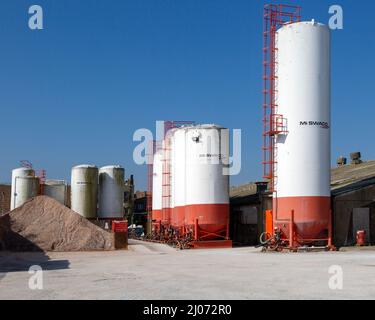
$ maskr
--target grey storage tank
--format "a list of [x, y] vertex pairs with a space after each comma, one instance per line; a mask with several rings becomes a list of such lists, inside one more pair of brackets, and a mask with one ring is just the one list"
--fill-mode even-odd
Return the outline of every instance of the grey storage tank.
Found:
[[79, 165], [72, 168], [71, 177], [71, 209], [86, 218], [96, 218], [97, 210], [98, 188], [98, 168], [93, 165]]
[[112, 218], [124, 218], [124, 180], [125, 172], [124, 168], [118, 165], [112, 165], [110, 166], [106, 166], [99, 169], [99, 206], [98, 217], [101, 218], [111, 219]]
[[38, 195], [39, 195], [40, 191], [39, 178], [35, 176], [35, 171], [30, 168], [21, 167], [13, 170], [12, 171], [11, 199], [11, 203], [10, 207], [12, 211], [22, 205], [28, 200]]
[[60, 203], [64, 205], [66, 205], [67, 197], [67, 185], [65, 181], [63, 180], [46, 180], [46, 181], [43, 186], [43, 194], [49, 197], [54, 199]]

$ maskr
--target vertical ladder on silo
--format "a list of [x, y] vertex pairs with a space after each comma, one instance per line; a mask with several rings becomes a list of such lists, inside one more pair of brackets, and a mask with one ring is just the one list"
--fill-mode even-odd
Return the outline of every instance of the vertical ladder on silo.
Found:
[[170, 144], [170, 139], [167, 135], [164, 141], [163, 152], [163, 166], [162, 189], [162, 206], [163, 218], [167, 216], [168, 217], [170, 213], [171, 207], [171, 165], [170, 160], [171, 162], [170, 155], [171, 151]]
[[277, 154], [277, 146], [276, 139], [279, 134], [287, 134], [286, 121], [282, 115], [278, 114], [278, 84], [277, 69], [278, 71], [277, 58], [278, 49], [277, 46], [277, 29], [281, 26], [286, 24], [300, 21], [301, 15], [301, 8], [296, 6], [269, 4], [264, 6], [263, 41], [263, 149], [263, 178], [270, 180], [270, 187], [271, 191], [275, 191], [275, 184], [277, 176], [277, 168], [276, 164]]

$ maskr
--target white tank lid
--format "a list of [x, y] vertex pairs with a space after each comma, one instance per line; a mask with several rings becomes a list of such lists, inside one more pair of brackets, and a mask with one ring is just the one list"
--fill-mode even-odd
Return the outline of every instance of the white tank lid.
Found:
[[82, 164], [80, 165], [74, 166], [73, 169], [86, 168], [98, 168], [94, 165], [88, 164]]
[[51, 179], [47, 179], [44, 184], [50, 186], [55, 186], [66, 185], [66, 181], [64, 180]]
[[120, 165], [106, 165], [108, 166], [104, 166], [100, 168], [100, 170], [115, 169], [125, 169]]
[[224, 127], [220, 125], [216, 124], [200, 124], [196, 125], [190, 128], [203, 129], [224, 129]]
[[305, 21], [295, 22], [283, 25], [279, 30], [285, 28], [293, 28], [294, 26], [301, 25], [308, 25], [321, 26], [326, 27], [326, 25], [322, 23], [318, 22], [314, 19], [313, 19], [309, 21]]
[[12, 170], [12, 177], [22, 176], [23, 177], [27, 176], [32, 177], [36, 176], [35, 175], [35, 171], [31, 168], [21, 167]]
[[13, 172], [22, 171], [35, 171], [31, 168], [24, 167], [20, 167], [12, 170]]

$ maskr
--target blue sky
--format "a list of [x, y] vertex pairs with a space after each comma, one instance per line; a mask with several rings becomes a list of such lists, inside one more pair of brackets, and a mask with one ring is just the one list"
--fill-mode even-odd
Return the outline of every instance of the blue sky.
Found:
[[[82, 163], [93, 163], [97, 165], [122, 164], [127, 174], [134, 173], [138, 189], [146, 188], [146, 169], [133, 163], [132, 154], [135, 144], [132, 140], [133, 132], [140, 128], [154, 129], [156, 120], [193, 120], [199, 123], [218, 123], [227, 127], [242, 129], [242, 172], [230, 180], [233, 185], [261, 179], [261, 144], [262, 8], [265, 1], [243, 0], [128, 0], [117, 1], [73, 0], [26, 1], [22, 0], [2, 0], [0, 24], [1, 49], [0, 54], [0, 135], [1, 139], [0, 170], [0, 182], [10, 182], [10, 171], [19, 165], [19, 160], [29, 159], [36, 168], [46, 168], [48, 178], [60, 178], [70, 180], [70, 167]], [[375, 116], [373, 97], [375, 86], [375, 46], [372, 14], [375, 10], [375, 2], [347, 0], [330, 1], [304, 0], [287, 2], [301, 4], [304, 20], [314, 19], [328, 24], [328, 7], [333, 4], [340, 4], [344, 10], [344, 29], [332, 33], [332, 159], [359, 150], [365, 159], [375, 159], [373, 124]], [[28, 27], [28, 7], [37, 3], [44, 8], [44, 31], [31, 31]]]

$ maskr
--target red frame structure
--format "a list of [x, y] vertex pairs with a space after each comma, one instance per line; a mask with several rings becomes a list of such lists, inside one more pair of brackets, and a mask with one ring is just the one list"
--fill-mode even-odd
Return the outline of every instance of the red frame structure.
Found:
[[147, 223], [148, 223], [147, 228], [147, 232], [150, 233], [152, 229], [152, 203], [153, 181], [153, 156], [156, 150], [156, 141], [154, 140], [150, 142], [147, 153], [147, 188], [146, 201]]
[[40, 194], [44, 195], [44, 187], [46, 180], [46, 170], [42, 169], [40, 169], [36, 171], [36, 175], [39, 179], [40, 183]]
[[263, 120], [263, 162], [263, 178], [270, 181], [270, 191], [274, 192], [276, 173], [275, 166], [276, 162], [275, 157], [277, 151], [276, 148], [275, 137], [281, 133], [287, 133], [287, 128], [286, 121], [281, 114], [277, 113], [278, 106], [277, 103], [277, 53], [276, 33], [279, 28], [284, 25], [301, 21], [301, 7], [281, 4], [268, 4], [264, 6], [263, 23]]

